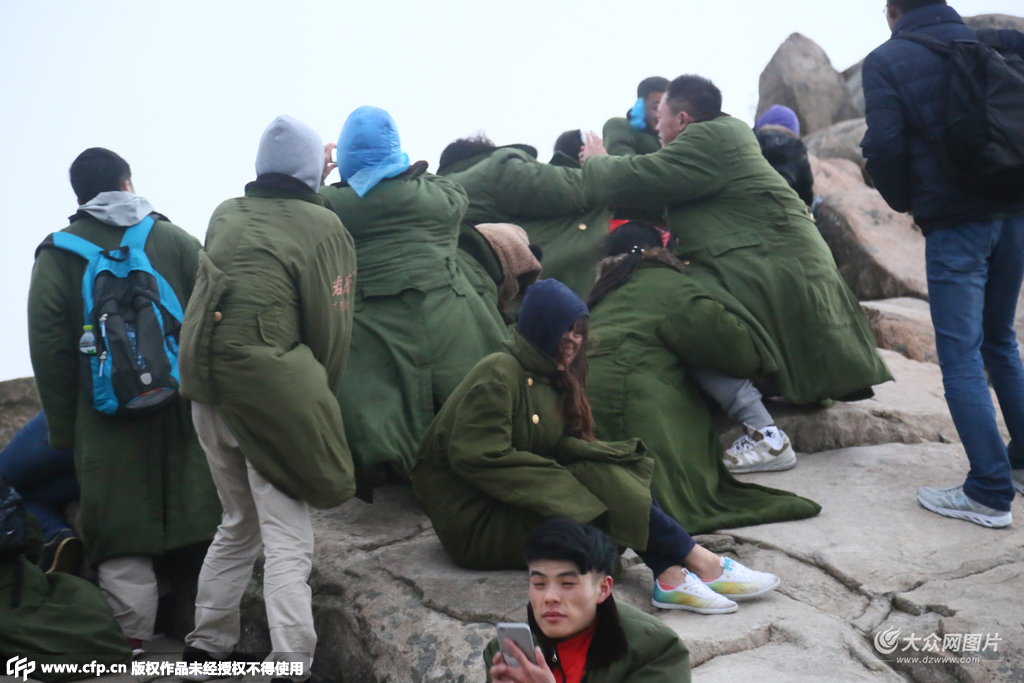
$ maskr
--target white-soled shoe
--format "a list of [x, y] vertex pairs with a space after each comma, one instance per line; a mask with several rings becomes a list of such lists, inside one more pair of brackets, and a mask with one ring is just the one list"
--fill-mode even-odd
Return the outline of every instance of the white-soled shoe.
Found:
[[789, 438], [783, 431], [772, 425], [759, 430], [746, 427], [747, 433], [734, 442], [724, 453], [723, 460], [728, 470], [734, 474], [788, 470], [796, 465], [796, 457]]
[[738, 608], [737, 604], [731, 600], [720, 595], [712, 590], [692, 572], [687, 571], [684, 583], [670, 590], [666, 590], [662, 588], [659, 581], [655, 580], [652, 604], [662, 609], [671, 609], [684, 610], [702, 614], [722, 614], [735, 612]]
[[741, 601], [756, 597], [775, 589], [780, 583], [780, 578], [773, 574], [751, 570], [733, 559], [721, 556], [720, 563], [723, 568], [723, 573], [721, 577], [705, 584], [716, 593], [727, 597], [732, 600]]

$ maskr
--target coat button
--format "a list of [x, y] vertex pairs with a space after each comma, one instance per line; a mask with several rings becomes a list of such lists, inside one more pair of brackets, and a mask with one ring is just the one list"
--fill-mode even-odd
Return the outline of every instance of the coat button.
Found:
[[218, 311], [216, 312], [215, 312], [213, 317], [215, 323], [219, 323], [222, 319], [222, 313]]
[[532, 422], [535, 424], [539, 424], [540, 420], [540, 419], [539, 415], [535, 414], [532, 417]]
[[583, 231], [587, 229], [587, 225], [583, 223], [580, 223], [578, 227], [580, 229], [579, 230]]
[[531, 378], [528, 378], [527, 381], [528, 386], [533, 386], [534, 382], [535, 381]]

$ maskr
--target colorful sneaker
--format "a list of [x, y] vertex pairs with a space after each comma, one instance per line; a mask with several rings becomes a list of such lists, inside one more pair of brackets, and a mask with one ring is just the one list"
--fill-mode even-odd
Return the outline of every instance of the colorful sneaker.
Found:
[[940, 515], [972, 522], [979, 525], [990, 528], [1001, 528], [1010, 526], [1012, 522], [1012, 515], [1010, 511], [1005, 512], [999, 511], [981, 504], [968, 497], [963, 490], [963, 485], [947, 489], [940, 489], [932, 487], [923, 487], [918, 490], [917, 498], [920, 504], [925, 508]]
[[780, 583], [780, 579], [772, 574], [751, 570], [733, 559], [721, 556], [720, 563], [723, 568], [723, 574], [713, 581], [703, 582], [714, 592], [737, 601], [750, 599], [761, 595], [775, 589]]
[[1012, 483], [1015, 490], [1024, 495], [1024, 469], [1016, 469], [1012, 471]]
[[788, 470], [796, 465], [796, 457], [789, 438], [783, 431], [772, 425], [759, 430], [746, 427], [747, 434], [741, 437], [725, 452], [723, 459], [728, 470], [734, 474]]
[[735, 612], [738, 607], [736, 603], [718, 594], [712, 590], [694, 574], [686, 571], [686, 578], [684, 583], [670, 590], [665, 590], [656, 579], [651, 604], [662, 609], [674, 609], [690, 611], [701, 614], [721, 614]]

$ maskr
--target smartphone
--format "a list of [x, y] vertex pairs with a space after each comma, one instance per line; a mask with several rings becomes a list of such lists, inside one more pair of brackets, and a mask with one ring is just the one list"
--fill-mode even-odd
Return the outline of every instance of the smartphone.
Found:
[[525, 623], [498, 623], [497, 628], [497, 636], [500, 649], [505, 661], [508, 666], [518, 668], [520, 665], [510, 651], [505, 642], [506, 638], [515, 643], [531, 663], [537, 665], [532, 635], [529, 625]]

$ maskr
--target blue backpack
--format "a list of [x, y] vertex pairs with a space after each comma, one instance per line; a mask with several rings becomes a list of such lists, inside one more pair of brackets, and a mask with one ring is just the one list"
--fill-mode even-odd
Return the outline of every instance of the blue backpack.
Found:
[[118, 250], [105, 250], [80, 237], [63, 232], [53, 233], [36, 249], [57, 248], [77, 254], [87, 261], [82, 284], [84, 307], [84, 325], [80, 345], [83, 382], [95, 408], [104, 414], [121, 417], [141, 416], [168, 406], [178, 398], [179, 379], [178, 350], [183, 311], [176, 295], [165, 279], [154, 270], [144, 250], [155, 219], [150, 216], [126, 230]]

